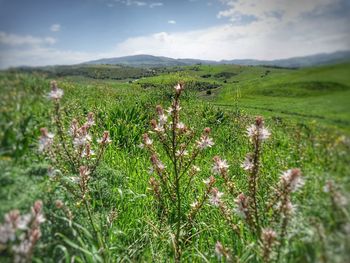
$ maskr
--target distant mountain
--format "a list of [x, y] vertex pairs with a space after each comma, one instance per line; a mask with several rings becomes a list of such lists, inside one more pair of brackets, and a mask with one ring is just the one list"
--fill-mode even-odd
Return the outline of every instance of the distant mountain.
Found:
[[251, 65], [261, 65], [283, 67], [289, 67], [293, 68], [298, 67], [304, 67], [329, 64], [350, 61], [350, 51], [340, 51], [332, 53], [325, 53], [301, 57], [295, 57], [286, 59], [272, 60], [237, 59], [216, 61], [195, 59], [176, 59], [167, 57], [147, 55], [139, 55], [111, 58], [106, 58], [82, 63], [85, 64], [105, 64], [122, 65], [136, 67], [156, 67], [177, 66], [181, 66], [201, 64], [209, 65], [224, 64]]
[[330, 64], [343, 62], [350, 61], [350, 51], [340, 51], [332, 53], [324, 53], [301, 57], [295, 57], [286, 59], [272, 60], [254, 60], [250, 59], [236, 60], [222, 60], [221, 63], [228, 64], [251, 65], [264, 65], [268, 66], [289, 67], [304, 67], [320, 65]]

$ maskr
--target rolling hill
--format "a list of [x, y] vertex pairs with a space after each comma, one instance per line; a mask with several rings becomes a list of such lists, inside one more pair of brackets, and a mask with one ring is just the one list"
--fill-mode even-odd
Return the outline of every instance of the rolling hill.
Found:
[[215, 61], [211, 60], [189, 59], [176, 59], [167, 57], [147, 55], [139, 55], [110, 58], [105, 58], [86, 62], [81, 64], [93, 64], [97, 65], [99, 64], [122, 65], [136, 67], [156, 67], [179, 66], [194, 65], [198, 64], [207, 65], [228, 64], [247, 65], [254, 65], [252, 66], [260, 65], [295, 68], [329, 64], [350, 61], [350, 51], [337, 51], [339, 52], [317, 54], [308, 56], [288, 58], [289, 59], [269, 60], [241, 59]]

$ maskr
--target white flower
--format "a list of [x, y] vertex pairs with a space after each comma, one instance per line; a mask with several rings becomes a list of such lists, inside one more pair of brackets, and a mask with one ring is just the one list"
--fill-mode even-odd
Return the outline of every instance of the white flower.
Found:
[[211, 195], [209, 200], [211, 204], [215, 206], [219, 206], [219, 205], [221, 202], [221, 198], [223, 195], [223, 193], [218, 191], [218, 189], [217, 188], [213, 188], [211, 192]]
[[188, 155], [188, 151], [186, 150], [177, 150], [175, 154], [177, 157], [181, 157], [186, 156]]
[[250, 153], [246, 155], [245, 159], [241, 165], [242, 168], [247, 171], [251, 171], [254, 167], [253, 158], [252, 153], [251, 155]]
[[196, 201], [194, 202], [190, 205], [193, 209], [194, 208], [197, 207], [199, 203], [200, 202]]
[[164, 114], [161, 114], [157, 117], [159, 117], [159, 125], [162, 126], [166, 124], [167, 120], [168, 117]]
[[263, 141], [269, 138], [270, 137], [270, 133], [264, 126], [264, 121], [262, 117], [257, 117], [255, 121], [255, 124], [253, 124], [247, 128], [247, 134], [251, 141], [256, 141], [254, 140]]
[[160, 123], [157, 123], [157, 124], [154, 128], [155, 131], [158, 132], [164, 132], [165, 131], [164, 127], [165, 126]]
[[[97, 140], [98, 143], [104, 145], [111, 143], [113, 141], [110, 138], [110, 136], [109, 131], [104, 131], [102, 138]], [[144, 147], [142, 146], [141, 146], [139, 147]]]
[[283, 214], [286, 215], [291, 215], [295, 212], [296, 208], [296, 206], [292, 204], [288, 199], [287, 202], [284, 204], [283, 204], [280, 202], [279, 201], [276, 205], [277, 210], [284, 212]]
[[237, 206], [235, 210], [237, 214], [243, 218], [245, 218], [247, 217], [248, 209], [248, 198], [242, 193], [240, 194], [239, 194], [235, 200], [235, 202], [236, 206]]
[[56, 81], [52, 81], [51, 84], [51, 90], [48, 94], [48, 96], [50, 99], [57, 100], [57, 101], [61, 99], [64, 93], [63, 90], [58, 88], [57, 85]]
[[217, 241], [215, 245], [215, 252], [219, 259], [223, 256], [224, 248], [222, 244], [218, 241]]
[[180, 122], [178, 124], [177, 122], [176, 128], [180, 130], [184, 130], [186, 127], [184, 123]]
[[47, 132], [49, 131], [45, 128], [41, 128], [40, 130], [41, 132], [41, 136], [39, 138], [39, 152], [42, 152], [48, 150], [53, 143], [54, 134]]
[[177, 93], [178, 93], [183, 90], [183, 85], [179, 83], [174, 87]]
[[216, 174], [220, 174], [224, 173], [228, 171], [229, 165], [228, 165], [226, 160], [219, 159], [221, 158], [217, 156], [215, 157], [214, 158], [214, 164], [212, 168], [213, 173]]
[[91, 112], [89, 112], [87, 116], [87, 120], [86, 124], [90, 127], [94, 125], [95, 125], [94, 116], [95, 115]]
[[57, 90], [53, 90], [49, 92], [48, 96], [50, 99], [57, 100], [61, 99], [64, 93], [62, 89], [55, 89]]
[[210, 178], [206, 178], [208, 179], [203, 180], [203, 183], [208, 186], [210, 182]]
[[210, 137], [206, 136], [201, 136], [200, 140], [197, 141], [196, 144], [197, 142], [197, 147], [201, 150], [212, 147], [214, 144], [213, 140]]
[[84, 148], [84, 149], [81, 154], [81, 157], [88, 157], [88, 158], [92, 156], [95, 156], [95, 151], [92, 151], [94, 150]]
[[73, 144], [77, 147], [86, 145], [87, 143], [91, 142], [91, 136], [87, 134], [83, 135], [81, 135], [76, 138], [73, 140]]
[[304, 182], [300, 175], [302, 175], [300, 169], [290, 169], [286, 171], [281, 175], [281, 185], [287, 188], [292, 192], [294, 192], [296, 191], [304, 185]]

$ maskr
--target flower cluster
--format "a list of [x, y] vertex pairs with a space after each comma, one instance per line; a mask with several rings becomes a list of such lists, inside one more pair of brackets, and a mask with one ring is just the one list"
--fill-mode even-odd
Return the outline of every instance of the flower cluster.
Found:
[[264, 141], [269, 138], [271, 134], [270, 133], [268, 129], [264, 127], [264, 121], [262, 117], [261, 116], [257, 116], [259, 117], [256, 117], [255, 123], [248, 127], [247, 130], [247, 134], [250, 139], [253, 143], [255, 141], [260, 141], [260, 142]]
[[273, 230], [269, 228], [265, 228], [267, 229], [262, 229], [261, 237], [262, 247], [262, 257], [264, 261], [265, 262], [269, 262], [271, 258], [274, 245], [276, 244], [277, 237], [277, 233]]
[[[102, 138], [95, 140], [92, 135], [92, 129], [96, 124], [93, 112], [88, 112], [86, 119], [81, 125], [76, 118], [72, 119], [70, 126], [65, 130], [62, 118], [60, 101], [64, 93], [63, 90], [59, 89], [56, 81], [51, 81], [51, 90], [48, 96], [54, 101], [54, 117], [56, 129], [56, 136], [52, 133], [48, 132], [47, 128], [40, 128], [41, 134], [39, 141], [39, 151], [45, 155], [50, 161], [52, 166], [50, 170], [55, 171], [54, 175], [62, 175], [62, 171], [68, 171], [72, 174], [78, 174], [80, 176], [72, 178], [71, 182], [77, 182], [80, 189], [80, 197], [84, 199], [88, 191], [89, 174], [91, 176], [99, 164], [107, 145], [111, 142], [108, 130], [104, 132]], [[71, 191], [75, 188], [67, 187], [67, 190]], [[78, 196], [74, 192], [73, 195]]]
[[58, 88], [57, 83], [56, 81], [51, 81], [51, 90], [48, 95], [49, 98], [56, 102], [60, 102], [59, 101], [62, 97], [64, 93], [64, 91], [63, 90]]
[[[31, 212], [27, 214], [21, 215], [19, 211], [15, 210], [11, 211], [4, 216], [4, 223], [0, 227], [0, 249], [7, 249], [11, 250], [14, 254], [14, 262], [26, 262], [30, 261], [33, 251], [35, 245], [40, 238], [41, 234], [40, 226], [45, 220], [45, 219], [42, 213], [42, 203], [40, 200], [36, 201], [31, 209]], [[21, 235], [18, 235], [18, 231], [22, 233]]]
[[332, 203], [335, 207], [345, 207], [348, 203], [348, 201], [337, 188], [333, 181], [332, 180], [328, 180], [325, 184], [324, 188], [323, 189], [325, 193], [329, 193]]
[[54, 139], [54, 134], [49, 132], [48, 132], [47, 128], [42, 128], [40, 129], [41, 135], [39, 138], [39, 152], [42, 152], [50, 150], [51, 145], [52, 146]]
[[[183, 239], [181, 229], [182, 226], [190, 227], [198, 213], [207, 201], [209, 201], [214, 204], [218, 202], [222, 194], [213, 188], [216, 179], [212, 176], [205, 182], [206, 187], [202, 193], [191, 202], [186, 203], [193, 198], [190, 194], [195, 186], [196, 176], [200, 171], [200, 168], [194, 165], [200, 153], [214, 145], [212, 138], [210, 138], [210, 128], [205, 128], [202, 133], [199, 139], [193, 143], [195, 134], [193, 130], [180, 121], [180, 96], [185, 87], [182, 83], [175, 86], [175, 95], [170, 107], [165, 111], [161, 105], [156, 106], [156, 118], [150, 121], [151, 130], [143, 135], [141, 147], [149, 152], [152, 176], [149, 181], [151, 191], [153, 192], [157, 207], [160, 211], [159, 215], [168, 217], [167, 223], [174, 224], [175, 261], [179, 261], [181, 256], [181, 251], [180, 246]], [[217, 172], [223, 172], [225, 168], [225, 163], [218, 163]], [[164, 153], [166, 158], [161, 160]], [[159, 142], [155, 144], [155, 139]]]
[[[261, 180], [260, 175], [260, 163], [262, 148], [262, 143], [270, 137], [270, 132], [264, 125], [263, 117], [257, 117], [254, 124], [247, 127], [247, 133], [251, 146], [251, 151], [246, 156], [241, 166], [248, 174], [248, 189], [247, 193], [240, 191], [237, 196], [238, 189], [234, 188], [232, 183], [228, 175], [229, 169], [228, 161], [222, 159], [218, 156], [214, 157], [213, 173], [220, 175], [224, 180], [224, 184], [229, 192], [235, 197], [233, 205], [229, 200], [222, 200], [223, 193], [219, 192], [217, 188], [213, 188], [211, 194], [211, 203], [219, 208], [223, 217], [234, 232], [238, 235], [241, 233], [238, 226], [242, 223], [246, 223], [253, 235], [260, 239], [261, 249], [261, 257], [264, 262], [270, 262], [277, 248], [277, 261], [286, 236], [289, 220], [295, 208], [291, 201], [291, 194], [300, 189], [304, 183], [300, 169], [291, 169], [282, 173], [271, 198], [270, 202], [260, 201], [257, 197], [260, 193], [258, 181]], [[216, 252], [221, 255], [225, 255], [223, 245], [219, 241], [216, 246]], [[271, 228], [280, 230], [279, 235]], [[333, 191], [328, 184], [327, 189]], [[233, 206], [235, 213], [232, 213]]]

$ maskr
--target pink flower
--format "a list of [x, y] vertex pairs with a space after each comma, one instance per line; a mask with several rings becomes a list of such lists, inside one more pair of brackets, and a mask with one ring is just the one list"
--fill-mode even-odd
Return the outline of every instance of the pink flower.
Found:
[[197, 142], [197, 147], [201, 150], [203, 150], [207, 148], [211, 148], [214, 144], [213, 140], [210, 137], [206, 136], [201, 136], [200, 140], [197, 141], [196, 144]]
[[236, 206], [236, 211], [241, 217], [245, 218], [247, 217], [249, 204], [248, 203], [248, 198], [242, 193], [238, 195], [235, 201], [237, 208]]
[[300, 188], [304, 185], [304, 182], [302, 178], [301, 177], [302, 175], [300, 169], [294, 168], [296, 169], [290, 169], [286, 171], [281, 175], [280, 182], [281, 186], [287, 189], [288, 191], [293, 192], [297, 191]]
[[57, 87], [57, 83], [56, 81], [52, 81], [51, 84], [51, 90], [48, 95], [48, 97], [54, 100], [59, 101], [62, 97], [64, 93], [62, 89], [60, 89]]
[[91, 112], [89, 112], [87, 116], [87, 120], [86, 124], [90, 127], [94, 125], [95, 125], [94, 116], [95, 115]]
[[250, 140], [255, 141], [253, 140], [263, 141], [269, 138], [271, 134], [270, 133], [264, 126], [264, 122], [262, 117], [258, 117], [256, 118], [256, 122], [257, 123], [253, 124], [247, 128], [247, 134], [250, 139]]
[[252, 171], [252, 170], [254, 167], [253, 158], [252, 153], [251, 155], [250, 153], [246, 155], [245, 159], [241, 165], [242, 168], [247, 171]]
[[211, 204], [215, 206], [219, 206], [221, 202], [221, 198], [223, 195], [223, 193], [218, 191], [218, 189], [217, 188], [213, 188], [211, 192], [211, 195], [209, 200]]
[[104, 131], [103, 136], [102, 138], [97, 140], [98, 143], [104, 145], [111, 143], [113, 141], [110, 138], [109, 131]]
[[216, 156], [212, 159], [214, 160], [214, 164], [212, 168], [213, 173], [216, 174], [222, 174], [227, 172], [228, 170], [229, 165], [228, 165], [226, 160], [222, 160], [220, 157]]
[[45, 151], [49, 149], [53, 143], [54, 134], [48, 132], [47, 128], [42, 128], [40, 129], [41, 135], [39, 138], [39, 152], [41, 152]]

